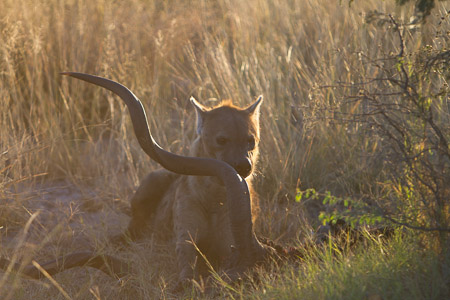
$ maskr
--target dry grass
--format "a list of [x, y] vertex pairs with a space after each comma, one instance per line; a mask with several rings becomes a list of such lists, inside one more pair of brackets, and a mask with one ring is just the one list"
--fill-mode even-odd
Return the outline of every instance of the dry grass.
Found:
[[[263, 94], [261, 157], [257, 180], [263, 211], [257, 226], [260, 233], [271, 238], [295, 243], [297, 238], [306, 236], [315, 225], [320, 203], [294, 203], [296, 187], [330, 191], [339, 195], [351, 195], [370, 190], [382, 170], [376, 159], [377, 147], [354, 126], [335, 122], [336, 112], [347, 112], [359, 109], [340, 100], [353, 89], [322, 88], [340, 82], [357, 82], [376, 71], [361, 56], [376, 58], [398, 50], [398, 41], [393, 30], [364, 22], [365, 14], [372, 10], [396, 13], [400, 18], [412, 15], [412, 7], [397, 8], [389, 1], [357, 1], [349, 8], [346, 1], [257, 0], [179, 1], [115, 1], [1, 0], [0, 18], [0, 254], [28, 264], [34, 256], [43, 259], [70, 252], [86, 244], [95, 245], [95, 249], [122, 256], [136, 267], [136, 275], [119, 284], [93, 270], [77, 270], [57, 275], [56, 280], [72, 299], [146, 299], [179, 297], [172, 292], [176, 275], [172, 249], [153, 240], [134, 245], [129, 250], [119, 251], [108, 244], [107, 235], [118, 228], [124, 228], [127, 218], [121, 212], [143, 175], [157, 167], [140, 149], [134, 137], [127, 111], [122, 103], [102, 89], [60, 76], [60, 71], [76, 71], [101, 75], [124, 83], [144, 102], [157, 142], [176, 153], [185, 153], [193, 136], [194, 112], [187, 102], [191, 94], [205, 104], [216, 104], [219, 99], [231, 98], [238, 104], [247, 104], [259, 94]], [[64, 299], [64, 294], [48, 281], [39, 282], [24, 280], [9, 274], [0, 276], [0, 297], [14, 299]], [[447, 18], [438, 26], [439, 18], [449, 9], [441, 2], [424, 27], [416, 31], [407, 31], [410, 51], [429, 44], [448, 48], [447, 39], [433, 37], [430, 32], [450, 28]], [[231, 294], [223, 287], [220, 296], [252, 297], [244, 291]], [[27, 234], [21, 230], [38, 210], [42, 214], [34, 219]], [[195, 297], [195, 293], [186, 292], [185, 297]], [[48, 192], [54, 187], [61, 192]], [[97, 218], [92, 221], [92, 210]]]

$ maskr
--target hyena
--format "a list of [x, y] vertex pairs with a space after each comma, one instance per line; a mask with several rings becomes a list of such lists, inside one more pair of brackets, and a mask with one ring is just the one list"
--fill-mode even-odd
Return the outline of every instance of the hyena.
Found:
[[[259, 111], [262, 100], [261, 96], [253, 103], [245, 108], [239, 108], [228, 102], [211, 109], [206, 108], [192, 98], [191, 102], [195, 108], [197, 116], [197, 138], [192, 144], [190, 157], [181, 156], [165, 151], [154, 141], [149, 128], [146, 114], [141, 102], [128, 88], [112, 80], [88, 74], [72, 72], [64, 72], [63, 74], [101, 86], [118, 95], [128, 107], [137, 139], [144, 152], [165, 168], [151, 173], [145, 178], [132, 199], [131, 203], [133, 214], [127, 231], [132, 238], [141, 235], [148, 221], [163, 233], [165, 227], [175, 235], [177, 257], [182, 281], [193, 278], [196, 261], [199, 249], [214, 266], [223, 266], [223, 260], [226, 259], [226, 273], [231, 279], [236, 278], [245, 270], [273, 255], [275, 251], [272, 247], [260, 243], [253, 230], [253, 211], [257, 210], [256, 197], [251, 197], [251, 180], [258, 154], [259, 133]], [[23, 266], [0, 256], [0, 270], [12, 269], [22, 275], [37, 279], [79, 266], [88, 266], [96, 268], [114, 277], [125, 277], [130, 271], [130, 264], [115, 257], [90, 251], [84, 251], [69, 254], [41, 264], [39, 268], [33, 265]]]
[[[176, 249], [181, 281], [193, 278], [198, 255], [196, 247], [202, 252], [213, 266], [220, 266], [221, 262], [230, 255], [231, 247], [234, 243], [228, 216], [228, 207], [226, 199], [226, 189], [217, 177], [182, 176], [165, 170], [159, 170], [149, 174], [143, 181], [131, 201], [132, 211], [132, 219], [127, 230], [133, 238], [142, 235], [143, 229], [150, 220], [151, 227], [166, 235], [173, 232], [176, 242]], [[259, 113], [262, 100], [262, 95], [255, 102], [245, 108], [241, 108], [234, 105], [229, 101], [222, 102], [219, 106], [209, 109], [199, 103], [192, 97], [191, 102], [196, 112], [196, 137], [190, 148], [190, 156], [212, 158], [224, 161], [233, 167], [239, 175], [244, 178], [250, 190], [252, 213], [253, 219], [257, 214], [258, 206], [256, 197], [251, 185], [253, 175], [259, 152], [258, 146], [260, 138]]]

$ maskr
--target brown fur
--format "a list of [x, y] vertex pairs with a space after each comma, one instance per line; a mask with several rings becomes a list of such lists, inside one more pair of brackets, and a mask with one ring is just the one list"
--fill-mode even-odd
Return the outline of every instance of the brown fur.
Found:
[[[129, 226], [129, 231], [133, 237], [141, 236], [146, 222], [151, 219], [151, 226], [162, 235], [175, 237], [177, 257], [181, 281], [195, 277], [193, 272], [198, 255], [193, 242], [214, 266], [220, 266], [222, 261], [230, 255], [231, 247], [234, 243], [230, 227], [226, 197], [226, 190], [217, 177], [181, 176], [165, 170], [159, 170], [149, 174], [143, 181], [131, 201], [133, 216]], [[190, 156], [214, 158], [227, 162], [245, 179], [251, 191], [251, 184], [255, 165], [258, 157], [259, 129], [259, 106], [261, 102], [261, 98], [247, 108], [240, 108], [227, 101], [212, 109], [207, 109], [191, 98], [197, 113], [197, 137], [191, 146]], [[252, 214], [254, 219], [258, 207], [255, 194], [251, 192]]]

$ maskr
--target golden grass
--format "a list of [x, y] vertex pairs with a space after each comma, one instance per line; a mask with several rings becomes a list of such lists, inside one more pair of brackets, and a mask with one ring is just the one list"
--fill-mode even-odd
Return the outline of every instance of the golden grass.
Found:
[[[394, 13], [401, 18], [410, 17], [412, 7], [397, 8], [389, 1], [357, 1], [349, 8], [346, 1], [259, 0], [171, 1], [62, 1], [2, 0], [0, 14], [0, 230], [1, 254], [11, 258], [13, 249], [18, 249], [19, 261], [30, 262], [33, 257], [47, 258], [76, 249], [78, 245], [61, 242], [68, 234], [78, 235], [70, 224], [70, 213], [62, 216], [59, 227], [48, 228], [45, 222], [35, 226], [22, 243], [12, 239], [39, 208], [31, 204], [40, 197], [32, 194], [40, 184], [50, 188], [54, 182], [64, 182], [85, 192], [108, 213], [121, 210], [144, 174], [158, 167], [140, 149], [135, 139], [127, 111], [122, 103], [102, 89], [60, 76], [60, 71], [78, 71], [107, 77], [125, 84], [144, 102], [157, 141], [165, 148], [178, 153], [185, 153], [194, 135], [194, 112], [187, 101], [192, 94], [203, 103], [216, 104], [218, 100], [230, 98], [240, 105], [247, 104], [259, 94], [263, 94], [261, 156], [257, 180], [263, 211], [258, 224], [259, 232], [274, 239], [290, 241], [305, 235], [315, 224], [319, 203], [297, 204], [293, 202], [296, 187], [330, 190], [338, 194], [350, 194], [368, 188], [380, 171], [372, 156], [376, 151], [376, 144], [353, 142], [358, 138], [358, 128], [333, 122], [334, 113], [359, 109], [345, 104], [341, 100], [351, 89], [320, 88], [338, 82], [355, 82], [374, 75], [375, 69], [361, 60], [361, 56], [376, 58], [398, 50], [398, 39], [392, 30], [363, 22], [365, 15], [372, 10]], [[149, 241], [119, 253], [139, 268], [135, 277], [122, 284], [114, 282], [95, 271], [79, 270], [58, 275], [57, 281], [70, 298], [85, 299], [171, 298], [175, 271], [172, 253], [167, 253], [167, 248]], [[20, 279], [8, 274], [0, 280], [0, 294], [11, 299], [64, 299], [63, 295], [48, 282], [36, 282]], [[76, 226], [99, 251], [116, 252], [105, 239], [107, 225], [85, 222], [79, 204], [84, 195], [71, 199], [69, 194], [68, 203], [78, 208], [72, 215], [80, 215]], [[445, 13], [447, 3], [441, 3], [422, 30], [408, 32], [410, 51], [429, 43], [444, 47], [447, 41], [429, 35], [438, 27], [449, 28], [448, 19], [438, 26], [439, 16]], [[126, 216], [120, 215], [121, 222], [126, 224]], [[109, 220], [104, 214], [99, 220]]]

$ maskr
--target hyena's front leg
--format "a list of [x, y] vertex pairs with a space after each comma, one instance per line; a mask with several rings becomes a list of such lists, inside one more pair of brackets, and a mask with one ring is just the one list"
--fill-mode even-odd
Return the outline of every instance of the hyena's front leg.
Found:
[[179, 176], [179, 175], [163, 169], [150, 172], [143, 180], [131, 200], [131, 219], [126, 231], [115, 236], [111, 239], [113, 243], [120, 244], [126, 243], [130, 240], [135, 240], [141, 238], [146, 231], [148, 222], [154, 214], [165, 195]]
[[196, 248], [206, 240], [208, 229], [208, 223], [200, 207], [193, 205], [192, 200], [187, 197], [177, 198], [177, 201], [174, 216], [174, 229], [176, 237], [176, 252], [179, 271], [179, 278], [181, 282], [185, 282], [195, 277], [195, 273], [194, 270], [197, 270], [198, 262], [198, 252]]

